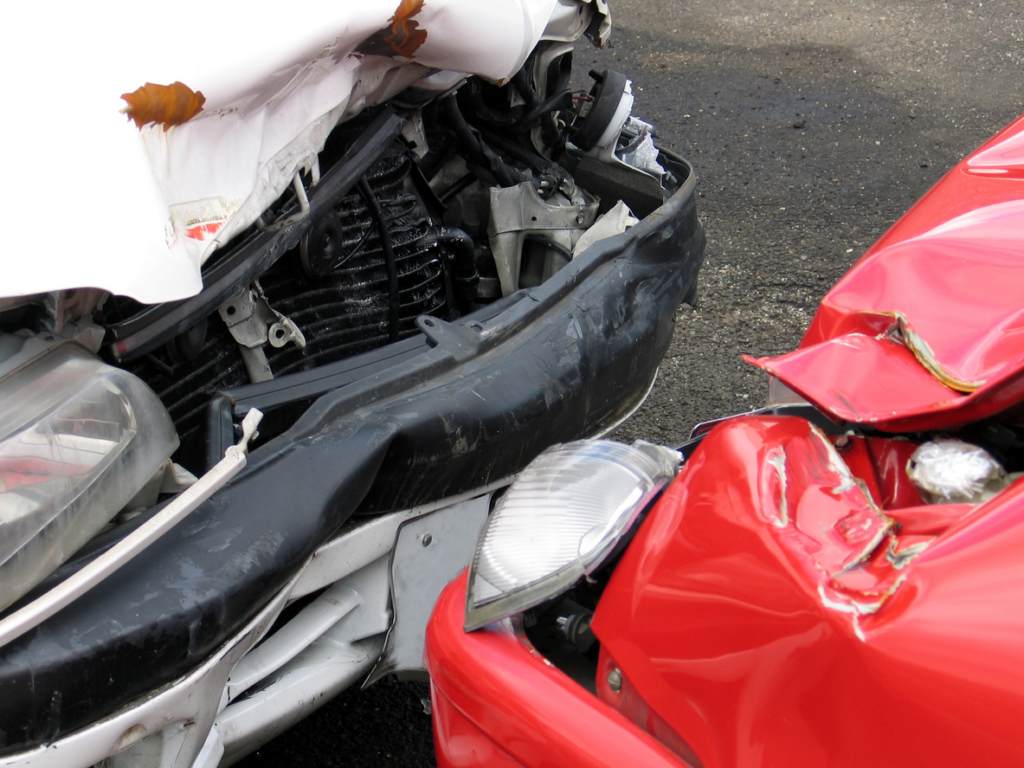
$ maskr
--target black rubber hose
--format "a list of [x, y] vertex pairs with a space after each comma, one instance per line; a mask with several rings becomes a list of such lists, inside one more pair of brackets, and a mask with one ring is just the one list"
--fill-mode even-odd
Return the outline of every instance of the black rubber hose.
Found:
[[488, 141], [500, 150], [538, 172], [547, 173], [558, 176], [554, 164], [513, 140], [492, 132], [486, 132], [485, 135]]
[[435, 243], [443, 243], [451, 246], [454, 253], [455, 277], [462, 284], [470, 283], [475, 284], [479, 276], [477, 270], [475, 256], [475, 245], [470, 235], [461, 229], [450, 227], [436, 227], [418, 241], [418, 245], [431, 245]]
[[[460, 141], [473, 162], [491, 172], [497, 182], [504, 187], [509, 187], [526, 180], [525, 176], [518, 181], [513, 180], [512, 169], [508, 168], [505, 164], [484, 142], [479, 133], [468, 124], [460, 111], [454, 93], [442, 101], [446, 118], [457, 139]], [[524, 176], [517, 172], [517, 176]]]
[[511, 81], [525, 102], [528, 110], [531, 110], [539, 104], [539, 97], [528, 77], [525, 66], [514, 74]]
[[393, 343], [399, 340], [400, 306], [400, 295], [396, 261], [391, 234], [384, 217], [383, 212], [365, 176], [358, 182], [358, 188], [367, 206], [379, 229], [389, 278], [389, 341]]
[[563, 245], [547, 237], [536, 234], [528, 234], [523, 238], [523, 242], [533, 242], [555, 251], [561, 255], [567, 260], [571, 261], [573, 257], [572, 252]]
[[487, 133], [487, 138], [500, 151], [534, 170], [537, 176], [551, 180], [552, 186], [545, 191], [545, 185], [541, 185], [539, 191], [542, 197], [547, 197], [559, 187], [566, 177], [563, 169], [540, 155], [535, 153], [512, 139], [495, 134]]
[[473, 132], [463, 116], [458, 106], [455, 93], [442, 100], [444, 112], [448, 123], [456, 137], [462, 144], [465, 151], [474, 159], [483, 159], [483, 152], [482, 143]]
[[475, 174], [471, 172], [465, 175], [438, 195], [439, 200], [444, 203], [467, 188], [474, 183], [477, 179]]

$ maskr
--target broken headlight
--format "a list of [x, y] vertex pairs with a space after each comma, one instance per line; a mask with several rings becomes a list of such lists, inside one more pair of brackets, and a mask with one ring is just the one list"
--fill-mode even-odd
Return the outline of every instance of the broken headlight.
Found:
[[105, 365], [77, 344], [67, 343], [57, 346], [0, 380], [0, 607], [6, 607], [38, 583], [112, 519], [165, 464], [177, 445], [177, 436], [164, 406], [147, 386], [130, 373]]
[[543, 452], [526, 468], [497, 503], [479, 539], [469, 573], [465, 627], [467, 631], [530, 608], [561, 594], [604, 562], [656, 494], [675, 476], [680, 460], [678, 452], [648, 443], [631, 446], [606, 440], [586, 440], [555, 446]]

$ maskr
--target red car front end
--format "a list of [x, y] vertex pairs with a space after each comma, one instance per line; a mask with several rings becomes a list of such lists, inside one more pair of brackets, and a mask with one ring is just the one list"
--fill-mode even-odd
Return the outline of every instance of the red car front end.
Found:
[[[799, 350], [779, 358], [751, 361], [772, 374], [792, 402], [720, 421], [683, 447], [686, 463], [652, 506], [641, 492], [631, 496], [648, 511], [635, 513], [599, 561], [590, 562], [573, 582], [553, 578], [548, 589], [505, 587], [479, 551], [472, 573], [448, 586], [428, 630], [427, 657], [432, 679], [439, 766], [732, 766], [1024, 765], [1024, 482], [1024, 430], [1019, 426], [1024, 390], [1024, 122], [1019, 120], [956, 167], [870, 250], [826, 297]], [[533, 595], [481, 614], [493, 620], [472, 632], [472, 614], [501, 590]], [[548, 472], [545, 482], [553, 489], [569, 475]], [[519, 525], [513, 534], [540, 548]], [[563, 499], [547, 513], [564, 514]]]

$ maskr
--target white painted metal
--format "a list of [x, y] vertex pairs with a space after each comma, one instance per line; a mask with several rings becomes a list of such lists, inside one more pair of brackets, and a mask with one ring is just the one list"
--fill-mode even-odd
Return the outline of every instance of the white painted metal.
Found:
[[434, 605], [444, 588], [472, 559], [481, 532], [490, 510], [492, 493], [476, 497], [402, 523], [391, 559], [391, 580], [395, 619], [389, 631], [384, 652], [367, 681], [368, 685], [388, 674], [427, 675], [423, 660], [426, 627]]
[[248, 654], [236, 665], [227, 683], [227, 697], [230, 702], [254, 685], [282, 667], [361, 603], [360, 595], [347, 586], [335, 585], [315, 600], [285, 626]]
[[336, 623], [285, 666], [237, 702], [230, 705], [218, 716], [215, 724], [216, 736], [224, 745], [224, 764], [229, 765], [253, 751], [326, 703], [343, 690], [365, 678], [380, 655], [390, 622], [388, 574], [390, 556], [386, 555], [342, 582], [361, 597], [359, 607]]
[[[240, 3], [177, 0], [172, 9], [118, 0], [105, 5], [102, 25], [87, 5], [69, 5], [56, 17], [45, 4], [13, 5], [5, 21], [11, 29], [46, 29], [46, 55], [39, 56], [32, 35], [16, 36], [0, 50], [0, 63], [7, 72], [19, 72], [26, 61], [33, 61], [32, 77], [11, 77], [5, 85], [7, 103], [18, 105], [17, 115], [5, 124], [5, 143], [16, 150], [4, 156], [5, 177], [18, 180], [0, 192], [0, 200], [18, 223], [3, 234], [5, 253], [34, 255], [6, 260], [3, 292], [11, 297], [90, 285], [151, 303], [185, 298], [201, 290], [200, 264], [221, 244], [251, 223], [290, 185], [297, 171], [311, 168], [332, 127], [374, 104], [379, 104], [436, 70], [478, 74], [497, 82], [513, 76], [541, 38], [566, 39], [580, 34], [601, 4], [547, 0], [429, 0], [405, 24], [427, 34], [401, 56], [382, 43], [366, 53], [357, 49], [368, 38], [391, 27], [398, 0], [347, 2], [295, 0], [284, 13], [258, 13]], [[171, 128], [151, 123], [139, 129], [118, 112], [126, 105], [119, 97], [148, 83], [169, 84], [177, 81], [203, 93], [207, 101], [196, 117]], [[37, 232], [53, 230], [55, 222], [75, 247], [40, 248]], [[56, 182], [62, 196], [88, 203], [63, 207], [58, 217], [45, 202], [53, 197]], [[52, 149], [71, 145], [78, 149], [69, 155]]]
[[276, 684], [230, 707], [218, 718], [212, 734], [214, 740], [222, 745], [223, 755], [220, 765], [225, 768], [240, 760], [315, 711], [345, 690], [358, 683], [369, 672], [384, 646], [384, 634], [349, 644], [332, 642], [325, 637], [306, 649]]

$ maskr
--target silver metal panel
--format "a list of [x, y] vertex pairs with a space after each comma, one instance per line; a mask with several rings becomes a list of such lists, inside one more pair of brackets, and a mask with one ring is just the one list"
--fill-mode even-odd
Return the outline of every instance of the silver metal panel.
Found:
[[388, 635], [386, 647], [380, 661], [367, 680], [366, 685], [392, 673], [408, 677], [426, 676], [423, 655], [426, 626], [441, 591], [471, 561], [481, 531], [488, 515], [493, 493], [488, 493], [406, 522], [401, 527], [392, 557], [391, 575], [395, 620]]

